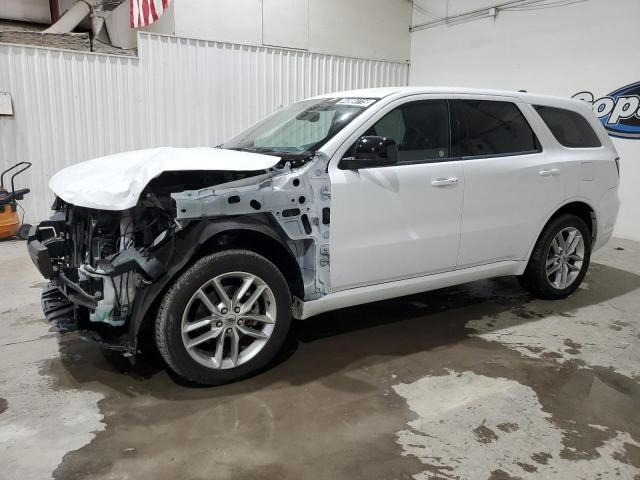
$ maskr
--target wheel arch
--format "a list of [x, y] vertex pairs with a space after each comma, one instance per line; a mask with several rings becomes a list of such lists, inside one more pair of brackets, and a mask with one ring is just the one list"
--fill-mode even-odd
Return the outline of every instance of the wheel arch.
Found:
[[244, 249], [259, 254], [273, 263], [282, 273], [289, 286], [292, 295], [302, 299], [304, 295], [304, 285], [301, 271], [297, 261], [288, 245], [280, 239], [259, 230], [248, 228], [230, 228], [217, 233], [205, 241], [196, 252], [189, 263], [192, 263], [203, 256], [213, 252], [231, 249]]
[[198, 221], [175, 235], [177, 239], [173, 247], [173, 257], [166, 273], [159, 280], [140, 291], [132, 312], [129, 329], [129, 354], [136, 354], [140, 332], [151, 323], [164, 295], [179, 275], [202, 256], [218, 251], [234, 248], [244, 248], [264, 256], [280, 269], [288, 284], [292, 295], [302, 299], [304, 295], [304, 285], [301, 271], [294, 254], [286, 242], [286, 235], [271, 223], [266, 215], [258, 215]]
[[528, 263], [533, 250], [544, 230], [550, 222], [562, 214], [569, 213], [577, 216], [583, 220], [589, 229], [591, 236], [591, 240], [592, 246], [595, 242], [597, 237], [597, 221], [595, 209], [589, 202], [581, 198], [575, 198], [567, 201], [556, 208], [552, 213], [548, 215], [546, 220], [538, 230], [538, 233], [527, 254], [526, 262]]

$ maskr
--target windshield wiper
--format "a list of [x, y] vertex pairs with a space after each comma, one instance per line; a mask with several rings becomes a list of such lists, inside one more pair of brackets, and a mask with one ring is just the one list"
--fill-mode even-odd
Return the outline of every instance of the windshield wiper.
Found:
[[269, 154], [276, 154], [281, 153], [274, 150], [268, 149], [245, 147], [234, 147], [232, 148], [226, 148], [229, 150], [248, 152], [252, 153]]
[[252, 153], [256, 153], [280, 157], [281, 159], [278, 165], [281, 169], [288, 162], [292, 168], [296, 168], [305, 164], [312, 159], [316, 152], [312, 150], [294, 151], [280, 151], [264, 148], [240, 147], [234, 147], [232, 148], [226, 148], [229, 150], [249, 152]]

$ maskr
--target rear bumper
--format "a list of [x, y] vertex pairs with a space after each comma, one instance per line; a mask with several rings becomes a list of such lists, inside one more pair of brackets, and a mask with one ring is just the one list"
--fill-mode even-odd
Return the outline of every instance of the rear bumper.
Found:
[[618, 187], [615, 187], [608, 190], [601, 199], [597, 207], [596, 218], [598, 223], [597, 228], [597, 237], [593, 249], [594, 251], [600, 248], [606, 244], [613, 234], [614, 229], [618, 214], [620, 205], [618, 194]]

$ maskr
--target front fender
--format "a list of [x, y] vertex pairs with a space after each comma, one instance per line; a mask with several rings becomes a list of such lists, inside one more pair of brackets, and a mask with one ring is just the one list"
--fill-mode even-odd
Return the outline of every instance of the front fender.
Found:
[[192, 222], [185, 228], [175, 233], [173, 238], [155, 252], [154, 256], [164, 263], [167, 272], [154, 282], [138, 288], [130, 319], [128, 346], [128, 354], [135, 355], [137, 348], [137, 339], [141, 326], [156, 302], [174, 278], [188, 266], [206, 242], [217, 235], [226, 231], [251, 231], [266, 235], [284, 246], [293, 255], [284, 235], [270, 220], [266, 214], [258, 214], [249, 216], [228, 217], [207, 219], [202, 219]]

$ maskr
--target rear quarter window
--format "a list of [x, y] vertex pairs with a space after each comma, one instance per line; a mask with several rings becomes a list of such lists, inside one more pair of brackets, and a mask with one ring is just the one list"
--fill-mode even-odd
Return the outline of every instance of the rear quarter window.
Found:
[[520, 110], [514, 103], [506, 101], [480, 100], [454, 100], [453, 104], [457, 123], [454, 127], [458, 130], [452, 145], [453, 155], [465, 158], [526, 154], [541, 151], [540, 145], [535, 134]]
[[533, 106], [551, 131], [558, 142], [562, 145], [569, 148], [596, 148], [602, 145], [597, 135], [587, 120], [579, 113], [569, 110], [546, 106]]

